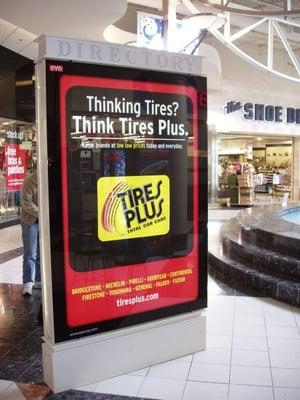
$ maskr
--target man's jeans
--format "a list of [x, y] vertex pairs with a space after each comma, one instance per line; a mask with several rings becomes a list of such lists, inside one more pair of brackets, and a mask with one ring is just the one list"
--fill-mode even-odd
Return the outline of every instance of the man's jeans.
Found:
[[22, 231], [22, 237], [24, 250], [23, 251], [23, 283], [41, 281], [40, 269], [39, 234], [39, 227], [38, 223], [29, 224], [21, 223]]

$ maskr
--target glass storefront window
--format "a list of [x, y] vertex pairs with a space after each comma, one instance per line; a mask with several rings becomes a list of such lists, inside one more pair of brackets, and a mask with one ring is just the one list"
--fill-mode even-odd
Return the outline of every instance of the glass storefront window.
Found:
[[218, 199], [228, 199], [231, 205], [247, 206], [267, 201], [280, 200], [286, 192], [291, 197], [292, 189], [292, 176], [293, 146], [291, 138], [274, 137], [266, 136], [251, 136], [241, 135], [219, 134], [217, 142], [218, 146]]
[[26, 176], [32, 169], [36, 161], [36, 134], [34, 125], [29, 123], [5, 118], [0, 118], [0, 225], [12, 221], [18, 220], [20, 211], [22, 185]]

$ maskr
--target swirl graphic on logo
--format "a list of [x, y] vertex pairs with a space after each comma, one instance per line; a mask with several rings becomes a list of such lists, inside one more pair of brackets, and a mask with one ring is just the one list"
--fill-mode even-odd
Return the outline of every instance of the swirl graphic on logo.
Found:
[[119, 212], [121, 209], [121, 200], [117, 196], [117, 194], [122, 192], [128, 190], [129, 186], [127, 183], [121, 182], [114, 187], [108, 196], [105, 202], [102, 210], [101, 219], [102, 225], [104, 229], [108, 232], [113, 233], [117, 232], [122, 233], [126, 227], [125, 221], [119, 220], [123, 219]]

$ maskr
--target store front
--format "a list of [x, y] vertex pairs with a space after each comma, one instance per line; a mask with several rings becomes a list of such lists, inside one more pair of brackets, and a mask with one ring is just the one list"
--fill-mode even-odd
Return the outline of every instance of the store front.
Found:
[[256, 88], [251, 95], [247, 87], [234, 88], [228, 85], [221, 95], [212, 95], [209, 99], [209, 122], [210, 130], [209, 145], [211, 149], [211, 153], [209, 190], [211, 203], [218, 202], [234, 206], [248, 206], [273, 201], [280, 201], [284, 195], [290, 200], [299, 200], [300, 188], [299, 172], [300, 110], [298, 103], [292, 95], [288, 98], [266, 90], [262, 95]]
[[233, 135], [220, 133], [217, 140], [218, 144], [218, 199], [230, 199], [230, 204], [244, 206], [257, 204], [268, 201], [279, 199], [286, 193], [291, 197], [292, 181], [293, 151], [293, 138], [250, 135]]

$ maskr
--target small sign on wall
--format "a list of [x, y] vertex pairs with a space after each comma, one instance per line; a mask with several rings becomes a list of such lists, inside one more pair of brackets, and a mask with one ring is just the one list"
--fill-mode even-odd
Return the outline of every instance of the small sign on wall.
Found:
[[24, 137], [24, 133], [17, 128], [16, 130], [6, 132], [5, 155], [6, 191], [11, 192], [20, 191], [22, 188], [23, 182], [25, 178], [27, 170], [27, 159], [26, 150], [22, 146], [21, 142]]

